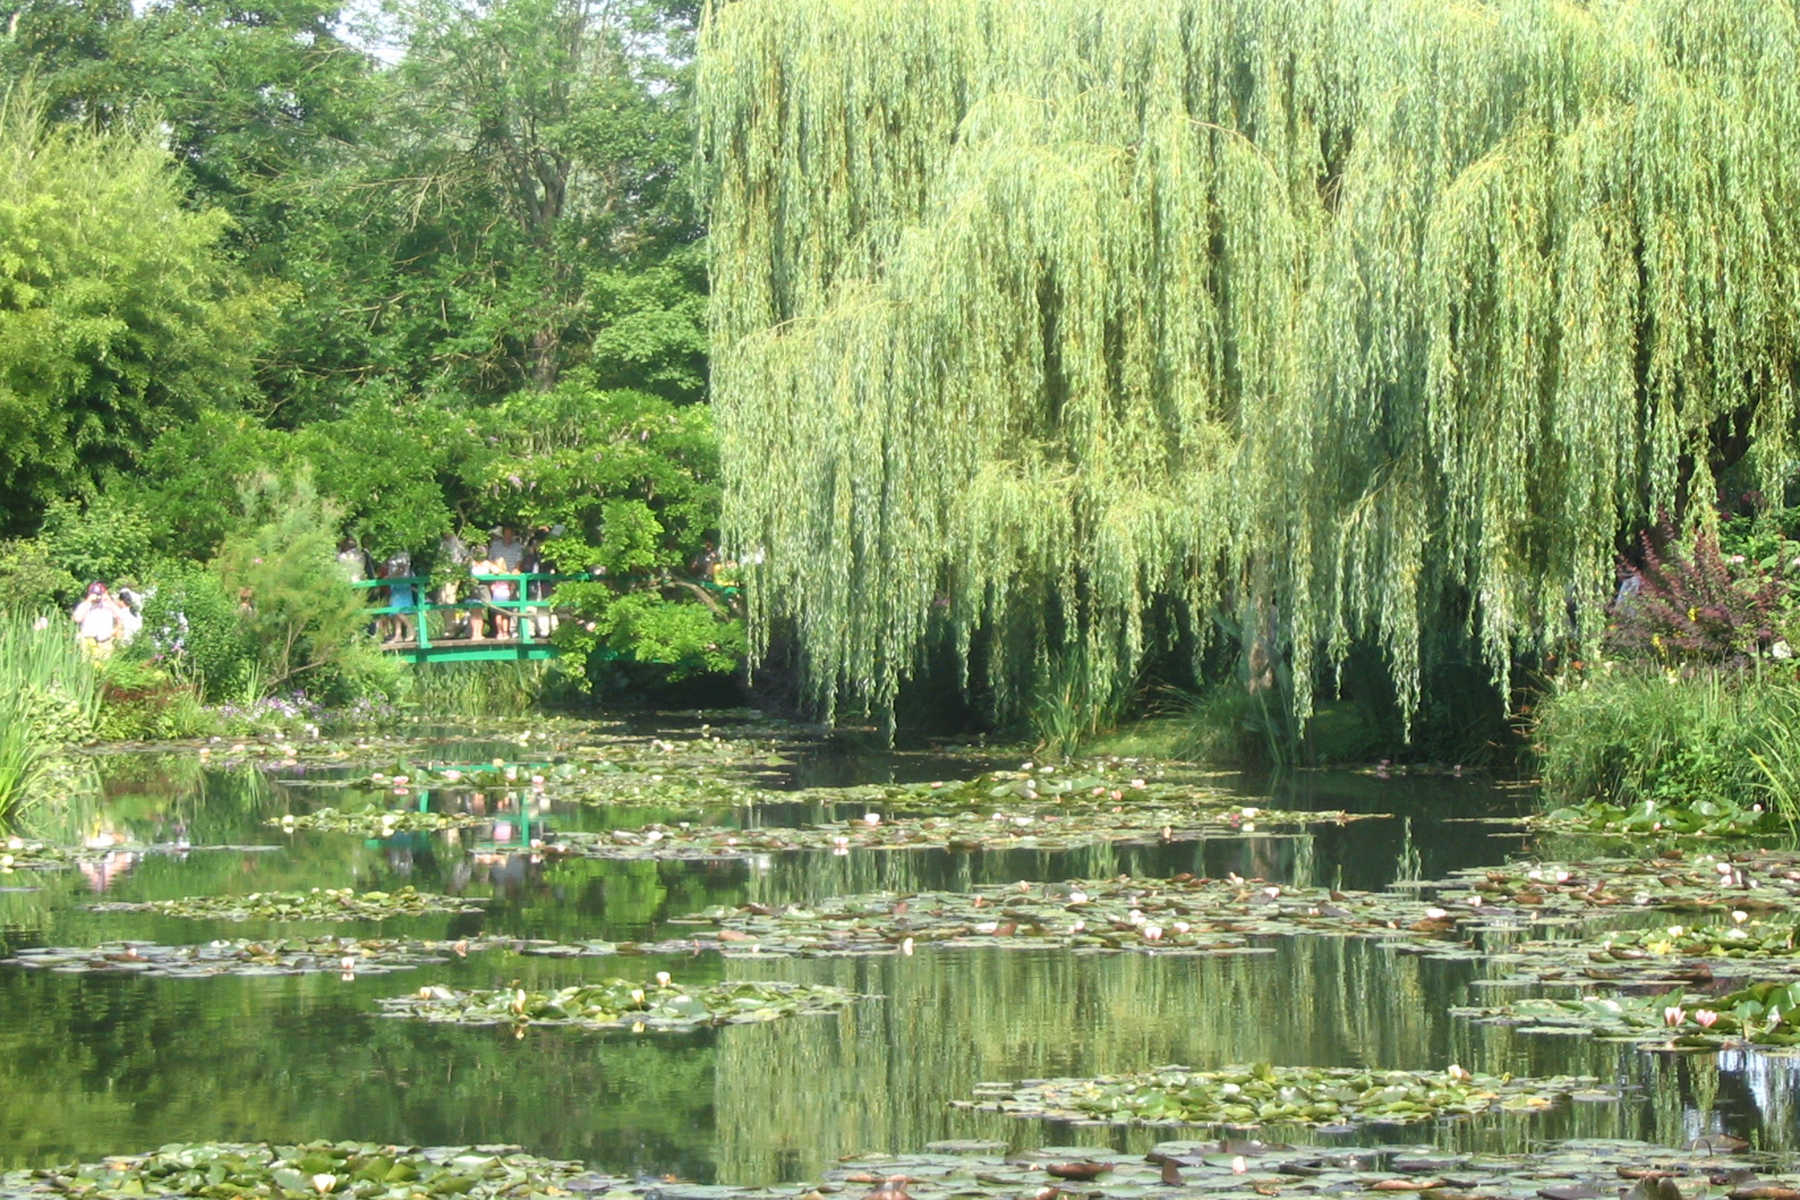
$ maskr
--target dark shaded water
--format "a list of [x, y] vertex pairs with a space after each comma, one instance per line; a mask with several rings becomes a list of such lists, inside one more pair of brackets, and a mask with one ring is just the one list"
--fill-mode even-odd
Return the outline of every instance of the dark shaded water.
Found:
[[[1729, 1055], [1669, 1058], [1581, 1039], [1532, 1037], [1451, 1017], [1482, 965], [1421, 959], [1372, 942], [1298, 936], [1251, 955], [1200, 957], [924, 949], [910, 958], [721, 960], [713, 956], [552, 960], [491, 953], [392, 975], [157, 980], [0, 969], [0, 1166], [136, 1151], [171, 1141], [352, 1139], [425, 1145], [499, 1141], [612, 1170], [744, 1184], [809, 1177], [846, 1153], [915, 1150], [938, 1138], [995, 1138], [1015, 1144], [1147, 1145], [1165, 1136], [1017, 1121], [948, 1107], [982, 1080], [1129, 1071], [1174, 1062], [1205, 1069], [1243, 1062], [1592, 1074], [1623, 1089], [1624, 1100], [1356, 1137], [1514, 1150], [1544, 1138], [1613, 1135], [1673, 1144], [1720, 1129], [1778, 1148], [1800, 1145], [1791, 1060]], [[782, 803], [751, 812], [532, 806], [482, 837], [282, 835], [265, 821], [325, 804], [356, 808], [386, 793], [288, 785], [255, 768], [201, 768], [195, 760], [103, 759], [107, 801], [70, 819], [70, 835], [123, 831], [142, 841], [281, 845], [280, 851], [98, 856], [78, 873], [0, 875], [0, 951], [128, 938], [174, 944], [272, 933], [271, 928], [92, 911], [91, 902], [331, 887], [416, 888], [491, 898], [483, 913], [329, 928], [342, 934], [638, 940], [680, 934], [670, 920], [713, 904], [778, 903], [880, 889], [962, 888], [976, 883], [1186, 872], [1372, 890], [1534, 850], [1515, 830], [1467, 820], [1516, 807], [1519, 795], [1466, 780], [1309, 776], [1278, 789], [1240, 780], [1247, 803], [1394, 813], [1296, 837], [1245, 836], [1151, 847], [1095, 847], [1059, 853], [792, 853], [727, 864], [535, 860], [516, 846], [520, 822], [593, 829], [680, 818], [790, 825], [837, 814], [816, 803]], [[454, 986], [553, 985], [664, 969], [696, 983], [725, 975], [839, 983], [874, 997], [841, 1014], [674, 1036], [468, 1029], [375, 1017], [375, 1000], [439, 982]], [[973, 774], [967, 760], [805, 757], [789, 772], [812, 784]], [[464, 745], [444, 752], [463, 761], [516, 749]]]

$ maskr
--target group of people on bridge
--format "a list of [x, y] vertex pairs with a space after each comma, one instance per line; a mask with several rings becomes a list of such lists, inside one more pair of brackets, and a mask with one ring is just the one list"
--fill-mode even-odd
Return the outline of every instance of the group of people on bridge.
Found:
[[[444, 534], [436, 548], [437, 580], [429, 610], [450, 613], [442, 628], [429, 631], [434, 638], [511, 640], [520, 634], [520, 620], [533, 622], [538, 636], [547, 636], [555, 618], [537, 602], [548, 598], [548, 581], [531, 579], [547, 570], [541, 556], [542, 541], [554, 531], [545, 527], [522, 539], [512, 525], [493, 527], [488, 542], [471, 544], [456, 533]], [[352, 537], [346, 537], [339, 545], [338, 560], [350, 582], [372, 586], [379, 606], [375, 633], [388, 645], [417, 642], [419, 632], [416, 622], [428, 613], [421, 599], [431, 587], [429, 577], [416, 574], [412, 554], [404, 550], [374, 563]]]

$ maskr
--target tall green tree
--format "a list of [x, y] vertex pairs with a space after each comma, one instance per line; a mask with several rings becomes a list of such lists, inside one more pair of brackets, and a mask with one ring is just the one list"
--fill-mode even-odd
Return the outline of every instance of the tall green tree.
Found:
[[223, 212], [187, 210], [169, 156], [151, 129], [128, 126], [99, 131], [47, 121], [40, 101], [27, 87], [15, 86], [0, 99], [0, 426], [0, 506], [8, 530], [28, 530], [51, 500], [92, 492], [109, 473], [132, 470], [158, 433], [212, 405], [238, 404], [248, 392], [263, 300], [221, 251], [228, 224]]
[[702, 39], [699, 102], [711, 202], [713, 386], [723, 446], [727, 546], [764, 560], [748, 579], [753, 639], [791, 617], [822, 701], [847, 693], [886, 706], [933, 637], [947, 637], [1003, 688], [1059, 660], [1084, 663], [1098, 695], [1110, 694], [1170, 636], [1204, 637], [1212, 610], [1233, 611], [1250, 647], [1291, 663], [1295, 708], [1308, 712], [1316, 681], [1360, 644], [1378, 646], [1408, 713], [1435, 635], [1466, 641], [1503, 681], [1513, 655], [1598, 627], [1619, 532], [1711, 492], [1729, 462], [1773, 484], [1788, 471], [1800, 357], [1793, 284], [1800, 271], [1800, 33], [1792, 0], [1424, 3], [1413, 0], [1179, 0], [1143, 5], [987, 0], [747, 0], [719, 7]]

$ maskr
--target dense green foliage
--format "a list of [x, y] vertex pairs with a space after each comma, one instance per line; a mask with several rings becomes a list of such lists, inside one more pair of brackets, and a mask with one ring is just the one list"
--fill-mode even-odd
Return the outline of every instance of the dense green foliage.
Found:
[[[341, 598], [329, 600], [319, 550], [347, 534], [377, 562], [408, 553], [417, 572], [453, 580], [447, 538], [478, 546], [501, 524], [550, 540], [545, 559], [566, 572], [604, 568], [605, 579], [570, 597], [566, 667], [582, 683], [618, 654], [658, 664], [632, 682], [735, 670], [743, 636], [730, 608], [705, 587], [706, 550], [716, 539], [717, 459], [705, 396], [705, 267], [687, 182], [692, 6], [648, 0], [599, 7], [574, 0], [513, 0], [474, 8], [426, 0], [366, 12], [319, 0], [240, 6], [177, 0], [134, 6], [24, 0], [3, 15], [0, 152], [13, 167], [0, 187], [0, 407], [11, 433], [0, 454], [0, 570], [10, 605], [71, 604], [87, 579], [123, 580], [193, 599], [182, 654], [164, 659], [209, 697], [264, 690], [299, 672], [311, 690], [387, 690], [376, 669], [343, 671], [339, 648], [358, 654]], [[303, 521], [246, 498], [305, 479], [326, 506]], [[229, 621], [218, 620], [218, 589], [259, 598]], [[183, 607], [152, 599], [172, 638]], [[317, 587], [299, 586], [295, 556], [308, 558]]]
[[109, 472], [132, 469], [153, 437], [208, 404], [240, 400], [248, 384], [260, 307], [255, 292], [218, 252], [227, 225], [223, 213], [184, 210], [179, 179], [151, 129], [123, 124], [102, 132], [47, 123], [33, 88], [0, 80], [0, 420], [8, 432], [0, 448], [0, 529], [30, 532], [47, 502], [91, 491]]
[[1359, 646], [1378, 650], [1406, 721], [1435, 659], [1482, 661], [1504, 695], [1514, 656], [1599, 636], [1619, 536], [1701, 499], [1734, 463], [1772, 493], [1787, 471], [1798, 359], [1791, 282], [1800, 266], [1800, 34], [1792, 2], [1563, 4], [1528, 0], [1452, 5], [1391, 0], [1177, 0], [1156, 4], [749, 0], [719, 7], [702, 39], [698, 104], [710, 206], [714, 387], [723, 451], [725, 546], [754, 564], [745, 577], [754, 652], [791, 621], [823, 707], [845, 694], [887, 710], [934, 645], [947, 640], [1004, 711], [1057, 663], [1079, 663], [1099, 704], [1171, 647], [1195, 660], [1227, 613], [1254, 680], [1285, 681], [1298, 716]]

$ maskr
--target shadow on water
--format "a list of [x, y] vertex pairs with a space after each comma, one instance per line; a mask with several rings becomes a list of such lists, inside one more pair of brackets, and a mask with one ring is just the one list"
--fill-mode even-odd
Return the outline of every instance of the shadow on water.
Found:
[[[170, 1141], [350, 1138], [423, 1144], [508, 1142], [615, 1171], [750, 1184], [812, 1177], [847, 1153], [913, 1151], [944, 1137], [1139, 1149], [1172, 1135], [1009, 1119], [950, 1107], [981, 1081], [1129, 1071], [1174, 1062], [1207, 1069], [1239, 1063], [1592, 1074], [1625, 1102], [1561, 1102], [1548, 1113], [1355, 1133], [1350, 1139], [1517, 1151], [1542, 1138], [1631, 1137], [1671, 1145], [1720, 1129], [1782, 1148], [1800, 1147], [1793, 1062], [1757, 1055], [1657, 1056], [1604, 1043], [1538, 1036], [1452, 1017], [1485, 965], [1419, 957], [1376, 942], [1305, 936], [1265, 939], [1254, 953], [1200, 957], [923, 948], [915, 955], [852, 959], [645, 957], [546, 959], [491, 952], [383, 977], [319, 975], [175, 980], [0, 969], [0, 1165], [135, 1151]], [[679, 937], [679, 918], [714, 905], [814, 903], [840, 894], [1184, 872], [1367, 891], [1504, 859], [1522, 846], [1517, 832], [1479, 819], [1517, 813], [1523, 793], [1467, 779], [1314, 774], [1229, 782], [1246, 806], [1385, 814], [1291, 833], [1044, 851], [780, 852], [721, 862], [533, 861], [528, 833], [550, 827], [601, 829], [689, 817], [779, 826], [846, 816], [838, 807], [794, 800], [742, 811], [609, 812], [523, 797], [499, 798], [482, 829], [374, 838], [279, 831], [279, 815], [324, 804], [354, 809], [393, 801], [383, 789], [290, 786], [254, 767], [203, 767], [193, 755], [113, 756], [100, 763], [97, 799], [62, 813], [53, 837], [97, 847], [81, 870], [0, 877], [0, 950], [131, 938], [179, 945], [216, 937], [281, 937], [282, 928], [94, 911], [91, 902], [336, 887], [450, 892], [483, 901], [482, 912], [305, 931], [450, 939], [484, 934], [569, 940]], [[551, 987], [617, 974], [644, 977], [661, 968], [691, 983], [752, 976], [835, 983], [868, 996], [843, 1013], [671, 1036], [458, 1028], [379, 1018], [375, 1001], [422, 985]], [[791, 753], [785, 782], [793, 787], [962, 777], [1015, 761], [936, 751], [860, 757], [832, 749]], [[435, 754], [504, 757], [516, 743], [458, 737], [447, 727]], [[1331, 1142], [1318, 1132], [1272, 1129], [1264, 1137]], [[640, 734], [692, 737], [703, 719]], [[386, 766], [337, 767], [338, 779]]]

